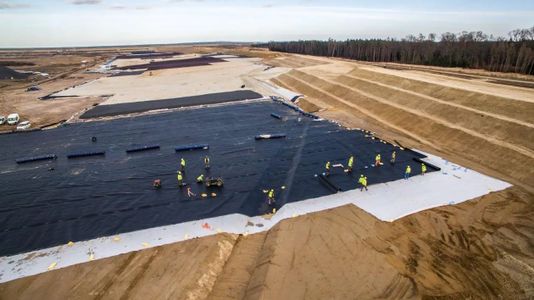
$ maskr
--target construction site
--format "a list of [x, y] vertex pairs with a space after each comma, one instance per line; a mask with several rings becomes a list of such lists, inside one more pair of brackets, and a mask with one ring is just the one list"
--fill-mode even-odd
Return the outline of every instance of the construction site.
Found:
[[54, 50], [0, 51], [0, 76], [0, 115], [15, 115], [32, 126], [21, 129], [12, 123], [0, 125], [0, 181], [0, 299], [439, 299], [531, 299], [534, 293], [534, 75], [391, 63], [379, 63], [277, 52], [259, 47], [214, 44], [73, 49], [65, 53]]

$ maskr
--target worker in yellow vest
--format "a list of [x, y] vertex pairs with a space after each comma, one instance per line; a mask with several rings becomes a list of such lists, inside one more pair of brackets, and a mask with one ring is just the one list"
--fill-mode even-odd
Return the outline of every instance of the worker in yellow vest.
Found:
[[181, 171], [177, 171], [177, 178], [179, 187], [182, 187], [183, 185], [183, 176]]
[[184, 173], [185, 173], [186, 163], [185, 159], [183, 158], [181, 158], [180, 165], [180, 170]]
[[396, 151], [394, 150], [391, 155], [391, 159], [390, 161], [391, 165], [394, 165], [396, 161]]
[[272, 205], [275, 201], [275, 193], [274, 189], [270, 189], [268, 192], [267, 197], [268, 201], [268, 205]]
[[205, 169], [209, 169], [210, 167], [210, 159], [207, 155], [204, 157], [204, 161]]
[[330, 175], [330, 171], [331, 165], [330, 161], [327, 161], [325, 165], [325, 175], [328, 176]]
[[378, 167], [382, 165], [381, 159], [381, 155], [379, 154], [377, 154], [375, 158], [375, 167]]
[[354, 157], [355, 156], [351, 155], [348, 160], [347, 166], [348, 164], [348, 168], [347, 172], [350, 173], [352, 172], [354, 161]]
[[363, 191], [363, 189], [368, 190], [367, 187], [367, 177], [362, 174], [361, 175], [358, 181], [359, 182], [361, 186], [360, 190]]
[[425, 164], [423, 162], [421, 165], [421, 175], [425, 175], [426, 171], [427, 173], [427, 168]]
[[406, 181], [409, 177], [411, 173], [411, 168], [409, 164], [406, 168], [405, 173], [404, 179], [406, 179]]
[[200, 174], [196, 179], [197, 183], [203, 183], [204, 179], [204, 174]]

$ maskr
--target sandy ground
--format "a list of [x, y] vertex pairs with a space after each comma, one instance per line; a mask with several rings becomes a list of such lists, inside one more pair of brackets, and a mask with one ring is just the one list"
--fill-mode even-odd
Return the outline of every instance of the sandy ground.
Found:
[[[16, 69], [38, 71], [48, 73], [50, 77], [33, 77], [28, 80], [21, 80], [17, 81], [7, 80], [0, 81], [0, 114], [6, 116], [11, 113], [18, 113], [22, 120], [29, 120], [32, 124], [32, 129], [69, 119], [72, 115], [103, 101], [101, 97], [66, 98], [43, 101], [38, 98], [66, 88], [100, 78], [102, 74], [89, 74], [84, 72], [105, 61], [111, 56], [110, 49], [97, 51], [63, 51], [59, 50], [37, 51], [0, 51], [0, 61], [32, 62], [34, 66], [13, 67]], [[15, 126], [4, 125], [0, 125], [0, 132], [14, 130]], [[40, 91], [26, 92], [26, 88], [37, 84], [41, 89]], [[81, 61], [87, 61], [83, 65]]]
[[17, 280], [0, 285], [0, 299], [66, 298], [87, 299], [145, 298], [174, 299], [350, 299], [358, 298], [451, 299], [529, 299], [534, 297], [534, 173], [531, 105], [521, 95], [533, 95], [534, 91], [509, 86], [465, 81], [452, 76], [441, 81], [442, 75], [428, 74], [418, 71], [387, 70], [353, 62], [269, 53], [261, 53], [267, 65], [280, 66], [272, 70], [272, 82], [306, 95], [300, 102], [302, 107], [351, 127], [361, 127], [375, 131], [381, 137], [437, 154], [472, 169], [512, 182], [517, 186], [457, 205], [433, 209], [408, 216], [392, 223], [382, 222], [355, 206], [345, 206], [284, 221], [265, 233], [243, 236], [223, 234], [164, 246], [87, 263]]
[[[29, 120], [32, 124], [32, 128], [36, 128], [69, 119], [73, 115], [81, 111], [105, 100], [101, 97], [57, 98], [59, 99], [41, 100], [38, 98], [74, 85], [81, 84], [87, 81], [94, 80], [102, 76], [99, 74], [93, 74], [75, 73], [64, 78], [48, 81], [39, 85], [43, 90], [32, 92], [25, 92], [25, 86], [7, 90], [5, 89], [0, 91], [0, 114], [6, 115], [17, 112], [20, 116], [21, 120]], [[16, 126], [10, 126], [6, 124], [0, 126], [0, 131], [5, 131], [14, 130]]]
[[246, 86], [253, 83], [248, 78], [253, 74], [264, 70], [267, 66], [263, 65], [260, 59], [250, 58], [226, 58], [227, 62], [215, 63], [209, 66], [202, 66], [151, 71], [141, 75], [110, 77], [102, 78], [80, 86], [60, 92], [57, 96], [87, 96], [112, 95], [104, 104], [110, 104], [163, 99], [230, 91], [239, 90], [244, 83], [246, 88], [257, 90], [262, 88]]
[[371, 71], [394, 75], [416, 80], [427, 82], [474, 92], [488, 94], [506, 98], [531, 102], [534, 102], [534, 90], [529, 88], [513, 87], [509, 86], [503, 88], [503, 85], [490, 83], [488, 82], [476, 81], [448, 76], [428, 73], [429, 72], [417, 71], [406, 71], [387, 69], [383, 68], [369, 67]]

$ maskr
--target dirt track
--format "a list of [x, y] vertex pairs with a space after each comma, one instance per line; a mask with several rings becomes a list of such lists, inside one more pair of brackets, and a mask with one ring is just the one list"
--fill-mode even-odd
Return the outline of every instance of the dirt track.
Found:
[[[278, 84], [305, 94], [304, 109], [321, 110], [320, 115], [337, 120], [350, 127], [360, 127], [376, 131], [379, 136], [439, 154], [461, 164], [520, 185], [457, 205], [432, 209], [403, 218], [393, 223], [382, 222], [354, 206], [345, 206], [284, 221], [265, 233], [246, 236], [237, 236], [225, 234], [173, 244], [74, 266], [6, 283], [0, 285], [0, 299], [70, 298], [83, 299], [151, 298], [196, 299], [297, 299], [414, 298], [528, 299], [534, 297], [534, 163], [532, 155], [534, 148], [532, 107], [529, 102], [456, 88], [373, 71], [373, 67], [359, 68], [353, 63], [324, 64], [325, 58], [289, 57], [283, 55], [280, 65], [299, 68], [272, 80]], [[502, 85], [502, 89], [514, 93], [518, 88]], [[279, 61], [270, 57], [270, 63], [276, 65]], [[530, 93], [525, 88], [520, 93]]]

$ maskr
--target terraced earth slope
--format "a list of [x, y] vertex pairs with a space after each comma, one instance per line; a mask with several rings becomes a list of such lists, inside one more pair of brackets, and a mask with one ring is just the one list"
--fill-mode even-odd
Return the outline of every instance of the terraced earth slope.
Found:
[[[531, 189], [534, 181], [534, 89], [501, 86], [505, 90], [511, 90], [519, 95], [532, 95], [531, 101], [522, 97], [505, 97], [456, 87], [450, 84], [438, 84], [403, 76], [401, 70], [394, 75], [389, 72], [382, 72], [381, 68], [354, 64], [350, 71], [336, 71], [335, 62], [330, 66], [316, 66], [294, 69], [273, 79], [273, 83], [306, 95], [307, 101], [316, 102], [316, 106], [327, 106], [369, 121], [372, 130], [391, 131], [401, 136], [407, 143], [416, 147], [437, 151], [449, 157], [460, 157], [471, 167], [480, 167], [491, 175], [498, 174], [504, 179]], [[445, 81], [460, 81], [465, 79], [449, 78]]]

